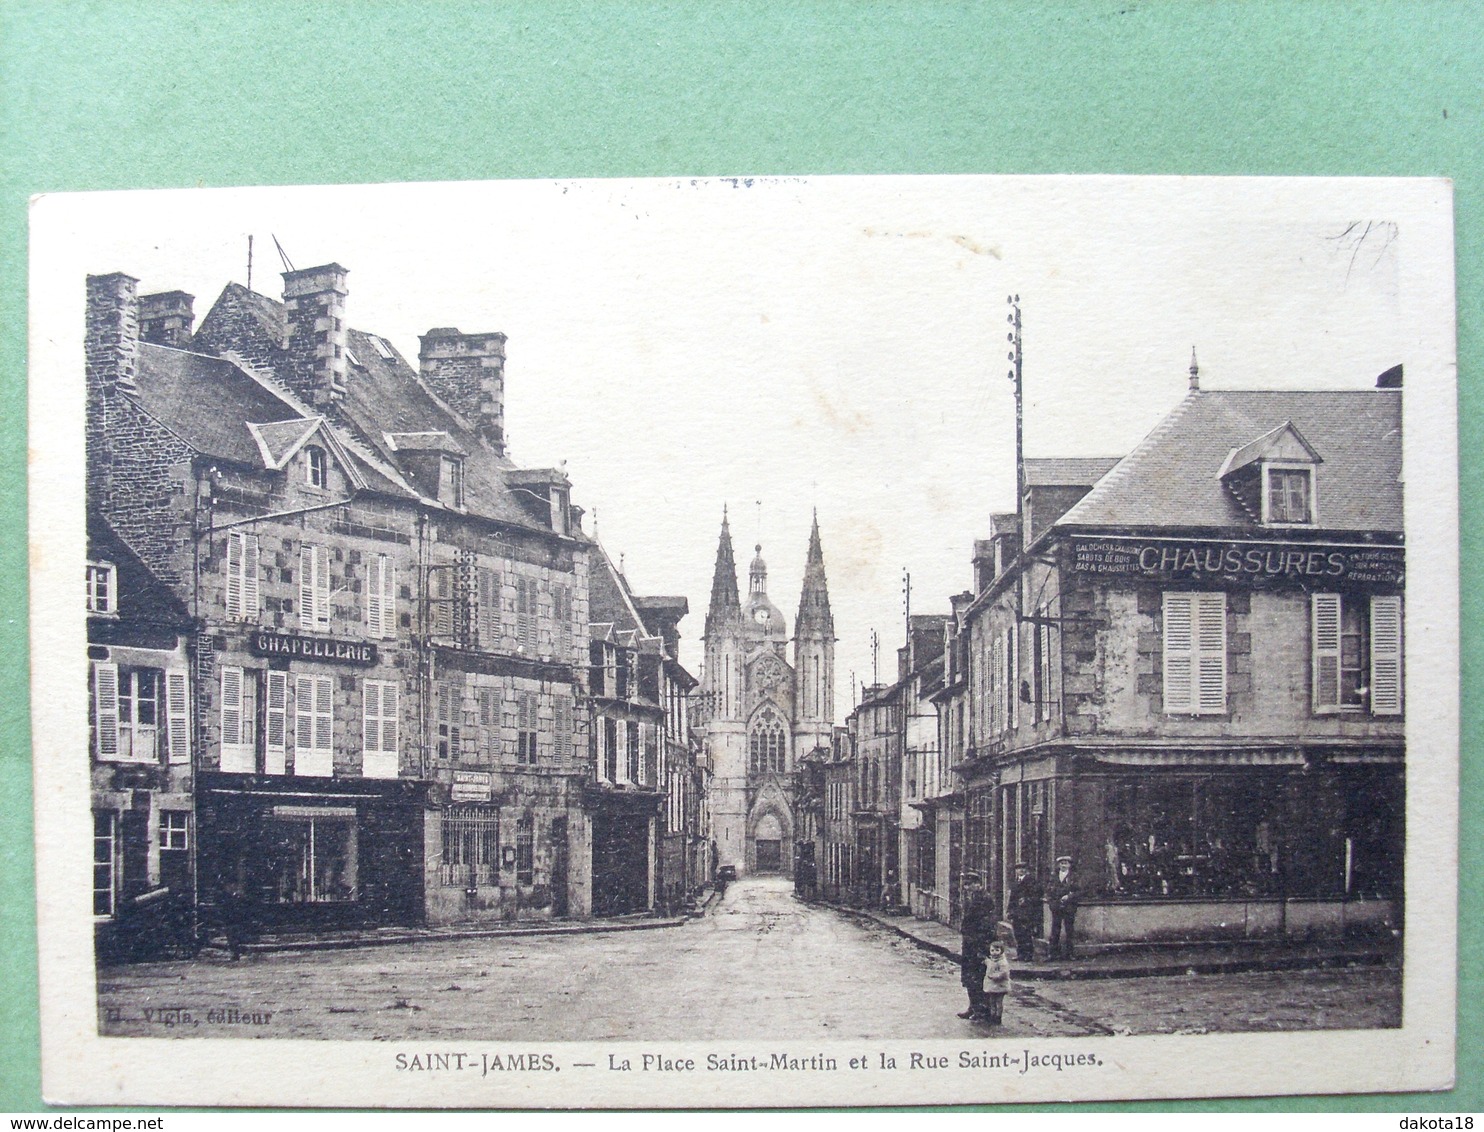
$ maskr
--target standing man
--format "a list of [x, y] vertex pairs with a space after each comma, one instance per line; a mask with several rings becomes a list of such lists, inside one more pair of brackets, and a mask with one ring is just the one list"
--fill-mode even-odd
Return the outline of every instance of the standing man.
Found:
[[965, 879], [965, 895], [964, 910], [961, 926], [961, 980], [967, 992], [969, 1003], [968, 1009], [957, 1016], [961, 1018], [978, 1019], [986, 1017], [987, 1009], [984, 994], [984, 982], [987, 966], [988, 948], [994, 937], [997, 918], [993, 904], [983, 887], [981, 877], [976, 873], [968, 873]]
[[1014, 865], [1014, 882], [1010, 891], [1008, 912], [1015, 937], [1017, 951], [1016, 957], [1019, 962], [1035, 962], [1034, 942], [1039, 934], [1042, 918], [1043, 889], [1039, 882], [1031, 876], [1028, 866], [1022, 861]]
[[1046, 897], [1051, 916], [1049, 951], [1051, 956], [1069, 959], [1073, 958], [1075, 919], [1079, 896], [1077, 886], [1072, 873], [1072, 857], [1062, 856], [1056, 860], [1057, 870], [1056, 877], [1048, 887]]

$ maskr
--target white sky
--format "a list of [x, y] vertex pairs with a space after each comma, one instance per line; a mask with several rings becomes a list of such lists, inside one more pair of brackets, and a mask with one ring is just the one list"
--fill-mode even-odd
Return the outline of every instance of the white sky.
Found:
[[141, 291], [188, 290], [201, 317], [227, 281], [245, 282], [246, 234], [256, 235], [255, 290], [282, 294], [273, 233], [300, 269], [333, 260], [349, 268], [348, 323], [389, 337], [415, 366], [419, 335], [435, 325], [507, 333], [507, 432], [513, 458], [533, 467], [567, 461], [577, 501], [638, 592], [688, 595], [685, 662], [696, 671], [723, 501], [730, 505], [741, 580], [759, 536], [770, 567], [770, 593], [793, 627], [812, 507], [818, 507], [837, 631], [837, 714], [848, 711], [850, 676], [871, 680], [870, 629], [882, 634], [881, 677], [890, 679], [902, 633], [901, 570], [912, 570], [914, 612], [947, 610], [947, 595], [968, 587], [970, 548], [992, 512], [1013, 508], [1013, 401], [1006, 375], [1006, 294], [1021, 295], [1025, 328], [1026, 448], [1028, 456], [1124, 454], [1184, 395], [1191, 347], [1197, 347], [1204, 388], [1362, 388], [1417, 348], [1397, 295], [1405, 232], [1377, 225], [1362, 244], [1340, 237], [1352, 221], [1389, 221], [1387, 181], [1274, 179], [900, 177], [484, 183], [90, 194], [52, 198], [33, 214], [34, 283], [72, 313], [79, 342], [84, 274], [124, 271], [141, 279]]

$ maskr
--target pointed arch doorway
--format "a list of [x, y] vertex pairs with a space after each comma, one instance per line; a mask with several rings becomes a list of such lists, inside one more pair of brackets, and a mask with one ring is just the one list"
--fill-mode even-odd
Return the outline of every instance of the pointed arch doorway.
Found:
[[754, 836], [756, 871], [760, 874], [778, 873], [782, 870], [783, 858], [782, 850], [783, 834], [782, 826], [775, 814], [770, 812], [765, 814], [757, 823]]

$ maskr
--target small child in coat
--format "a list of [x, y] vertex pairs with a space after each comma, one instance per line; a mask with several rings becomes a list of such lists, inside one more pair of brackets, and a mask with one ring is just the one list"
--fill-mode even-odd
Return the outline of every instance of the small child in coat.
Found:
[[1001, 1026], [1004, 1000], [1011, 988], [1011, 970], [1003, 942], [997, 939], [989, 944], [984, 987], [984, 1000], [986, 1008], [985, 1020], [990, 1025]]

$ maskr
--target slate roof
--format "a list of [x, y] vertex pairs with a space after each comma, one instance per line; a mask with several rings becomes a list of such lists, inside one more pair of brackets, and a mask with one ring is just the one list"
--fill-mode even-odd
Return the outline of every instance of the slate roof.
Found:
[[1025, 480], [1028, 487], [1092, 486], [1119, 462], [1120, 456], [1107, 457], [1053, 458], [1026, 458], [1025, 463]]
[[120, 621], [147, 623], [182, 629], [191, 627], [193, 621], [183, 600], [151, 571], [98, 511], [90, 508], [86, 514], [88, 561], [113, 563], [117, 580], [117, 616]]
[[1366, 389], [1342, 391], [1193, 390], [1128, 456], [1099, 480], [1090, 492], [1055, 523], [1056, 527], [1111, 526], [1252, 528], [1256, 525], [1219, 478], [1230, 453], [1291, 422], [1323, 461], [1315, 467], [1316, 530], [1402, 532], [1403, 524], [1401, 390]]
[[[511, 461], [482, 443], [462, 418], [422, 383], [415, 369], [387, 339], [347, 327], [346, 342], [356, 361], [347, 365], [346, 395], [329, 413], [333, 433], [356, 462], [369, 489], [401, 497], [420, 495], [400, 470], [389, 434], [447, 434], [446, 449], [466, 453], [464, 464], [465, 512], [533, 530], [550, 530], [512, 497], [509, 480], [518, 472]], [[195, 417], [181, 437], [202, 453], [261, 466], [261, 451], [244, 426], [317, 415], [283, 386], [281, 367], [290, 364], [284, 343], [287, 318], [282, 302], [229, 282], [203, 320], [195, 338], [200, 348], [231, 355], [266, 379], [256, 382], [230, 361], [201, 354], [184, 355], [197, 360], [176, 365], [187, 369], [154, 398], [159, 418], [174, 430], [181, 415]], [[212, 380], [208, 370], [220, 376], [234, 370], [244, 380], [223, 383], [233, 388], [206, 398], [184, 396], [191, 380]], [[257, 387], [235, 400], [235, 388]]]
[[261, 467], [263, 452], [247, 427], [248, 421], [260, 424], [301, 419], [301, 412], [228, 360], [142, 342], [139, 346], [138, 392], [135, 399], [150, 414], [201, 455]]

